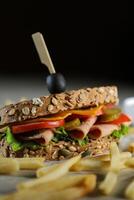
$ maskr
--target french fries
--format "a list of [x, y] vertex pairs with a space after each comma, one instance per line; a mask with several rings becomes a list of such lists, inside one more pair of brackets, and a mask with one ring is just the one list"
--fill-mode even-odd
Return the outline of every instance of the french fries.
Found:
[[88, 158], [84, 158], [80, 160], [71, 167], [71, 170], [74, 171], [80, 171], [93, 169], [97, 169], [101, 167], [102, 166], [102, 162], [99, 160], [97, 160], [89, 158], [87, 159]]
[[125, 163], [128, 159], [132, 157], [132, 154], [129, 152], [123, 152], [121, 153], [120, 154], [120, 160], [118, 164], [118, 169], [119, 171], [126, 168], [128, 166], [126, 165], [125, 164]]
[[117, 180], [117, 173], [110, 171], [112, 172], [108, 172], [104, 180], [104, 181], [101, 182], [99, 186], [99, 188], [102, 192], [103, 193], [107, 195], [111, 193], [116, 184]]
[[131, 151], [129, 152], [134, 153], [134, 141], [132, 144], [131, 142], [129, 146], [128, 147], [128, 151]]
[[127, 167], [134, 168], [134, 157], [132, 158], [130, 158], [125, 161], [125, 164]]
[[72, 166], [73, 165], [80, 160], [81, 156], [79, 155], [77, 156], [72, 158], [64, 162], [53, 166], [49, 168], [45, 171], [46, 168], [45, 167], [38, 170], [37, 171], [37, 177], [41, 177], [40, 178], [33, 180], [35, 181], [30, 181], [19, 184], [17, 188], [20, 189], [29, 188], [37, 186], [42, 183], [48, 182], [54, 180], [55, 180], [65, 175], [69, 170]]
[[128, 186], [125, 191], [125, 196], [129, 199], [134, 200], [134, 179]]
[[10, 158], [0, 157], [0, 174], [2, 173], [9, 174], [15, 172], [16, 172], [20, 169], [35, 170], [40, 168], [44, 166], [44, 160], [46, 159], [42, 158]]
[[16, 158], [16, 159], [19, 164], [20, 169], [35, 170], [44, 166], [44, 160], [46, 159], [42, 158]]
[[113, 142], [114, 143], [111, 143], [110, 151], [111, 153], [111, 161], [110, 170], [107, 174], [104, 180], [100, 183], [99, 188], [100, 191], [101, 189], [101, 192], [107, 195], [111, 193], [115, 186], [117, 182], [118, 172], [119, 174], [121, 164], [120, 163], [120, 154], [117, 144]]
[[0, 161], [0, 174], [9, 174], [14, 173], [18, 171], [19, 171], [19, 164], [15, 159], [9, 158], [2, 158], [1, 156]]
[[[116, 151], [114, 152], [112, 152], [112, 165], [110, 165], [110, 155], [99, 156], [94, 158], [87, 157], [80, 160], [75, 164], [72, 166], [71, 170], [74, 171], [82, 171], [87, 170], [98, 169], [105, 170], [105, 171], [110, 169], [111, 167], [113, 172], [114, 170], [116, 171], [125, 168], [125, 166], [124, 164], [127, 159], [132, 157], [132, 154], [129, 152], [124, 152], [120, 153], [117, 146], [114, 143], [114, 147], [112, 147], [112, 151]], [[115, 161], [116, 161], [117, 164], [117, 160], [119, 165], [114, 165]], [[118, 159], [116, 160], [114, 159]]]
[[21, 200], [26, 199], [24, 200], [29, 200], [29, 198], [32, 198], [32, 200], [39, 200], [37, 199], [44, 200], [51, 200], [55, 199], [56, 200], [60, 199], [60, 200], [64, 199], [69, 200], [77, 199], [87, 194], [88, 193], [90, 193], [95, 189], [96, 185], [96, 176], [92, 174], [88, 175], [77, 175], [79, 176], [67, 175], [65, 176], [60, 179], [46, 183], [40, 185], [33, 189], [33, 188], [28, 190], [26, 189], [18, 191], [8, 196], [8, 195], [4, 197], [0, 198], [2, 200], [9, 200], [7, 199], [14, 200]]
[[39, 191], [38, 192], [42, 190], [46, 192], [57, 191], [65, 189], [70, 187], [79, 186], [85, 182], [90, 179], [91, 185], [90, 184], [91, 191], [93, 187], [94, 188], [96, 181], [96, 176], [91, 174], [87, 175], [88, 174], [78, 174], [77, 176], [75, 175], [66, 175], [60, 178], [61, 179], [56, 179], [56, 180], [40, 184], [38, 186], [30, 188], [31, 190], [35, 188], [35, 189]]
[[132, 154], [129, 152], [121, 152], [120, 155], [121, 162], [122, 160], [123, 162], [127, 160], [127, 159], [132, 157]]
[[94, 159], [102, 161], [110, 161], [110, 154], [105, 154], [107, 155], [101, 155], [94, 157]]
[[118, 147], [116, 143], [111, 143], [110, 151], [111, 153], [111, 162], [109, 170], [110, 170], [107, 174], [104, 180], [100, 183], [99, 188], [102, 192], [103, 193], [107, 195], [110, 194], [113, 190], [117, 182], [119, 171], [120, 173], [120, 170], [125, 168], [125, 163], [128, 163], [129, 158], [131, 161], [132, 157], [131, 159], [132, 154], [129, 152], [124, 152], [120, 153]]
[[110, 170], [114, 172], [117, 172], [117, 174], [120, 170], [120, 154], [119, 149], [116, 143], [114, 142], [110, 144], [112, 145], [110, 147], [111, 157], [111, 164], [110, 168], [112, 168]]
[[89, 193], [86, 187], [86, 190], [85, 187], [71, 187], [73, 188], [68, 188], [59, 192], [60, 191], [56, 191], [51, 193], [46, 193], [42, 190], [41, 192], [40, 190], [40, 193], [35, 190], [36, 191], [29, 192], [28, 190], [20, 191], [14, 194], [9, 195], [11, 196], [6, 196], [6, 198], [4, 197], [0, 197], [0, 200], [30, 200], [28, 199], [37, 200], [72, 200], [76, 199], [76, 200], [81, 197], [87, 194], [88, 193]]
[[[36, 174], [38, 178], [39, 177], [46, 175], [45, 176], [49, 173], [53, 175], [52, 173], [54, 172], [55, 173], [56, 171], [58, 176], [58, 172], [60, 175], [61, 176], [67, 173], [72, 166], [80, 160], [81, 156], [80, 155], [75, 157], [74, 157], [62, 163], [56, 164], [57, 165], [50, 167], [47, 171], [45, 167], [43, 168], [39, 168], [41, 169], [37, 170]], [[59, 172], [60, 171], [60, 174]]]
[[[28, 199], [32, 198], [32, 200], [54, 200], [52, 199], [57, 200], [73, 200], [81, 197], [85, 195], [86, 193], [85, 188], [83, 187], [81, 188], [75, 187], [71, 188], [68, 188], [62, 191], [60, 191], [60, 193], [56, 191], [52, 193], [47, 193], [43, 192], [43, 191], [39, 193], [36, 191], [32, 191], [32, 193], [28, 193], [30, 192], [28, 190], [19, 192], [12, 196], [10, 196], [10, 200], [14, 200], [14, 199], [19, 200], [30, 200]], [[4, 199], [0, 199], [3, 200], [9, 200], [8, 198]], [[72, 195], [69, 195], [70, 194]]]

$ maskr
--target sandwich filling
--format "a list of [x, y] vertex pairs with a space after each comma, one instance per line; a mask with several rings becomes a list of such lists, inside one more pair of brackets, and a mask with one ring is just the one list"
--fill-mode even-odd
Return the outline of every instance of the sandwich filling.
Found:
[[41, 147], [45, 147], [46, 148], [51, 145], [55, 146], [62, 143], [74, 144], [80, 146], [83, 150], [89, 143], [93, 143], [96, 141], [103, 141], [107, 137], [109, 141], [113, 140], [117, 140], [124, 135], [128, 133], [128, 128], [132, 121], [130, 117], [122, 112], [120, 108], [117, 107], [113, 104], [105, 104], [107, 105], [102, 105], [95, 107], [81, 109], [71, 110], [64, 111], [56, 114], [52, 114], [46, 117], [37, 117], [39, 118], [24, 121], [21, 123], [11, 124], [2, 129], [1, 128], [0, 139], [1, 141], [5, 141], [9, 145], [12, 152], [19, 152], [25, 148], [35, 151]]

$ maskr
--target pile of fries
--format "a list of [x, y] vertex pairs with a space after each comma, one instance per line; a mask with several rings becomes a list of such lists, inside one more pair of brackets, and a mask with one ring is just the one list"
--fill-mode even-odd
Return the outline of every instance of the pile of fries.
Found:
[[[57, 162], [51, 165], [48, 165], [47, 162], [44, 162], [44, 158], [4, 158], [0, 157], [0, 174], [8, 174], [15, 173], [22, 170], [35, 170], [36, 178], [29, 181], [24, 182], [20, 183], [16, 186], [16, 192], [6, 195], [0, 196], [0, 200], [28, 200], [32, 197], [32, 200], [64, 200], [71, 200], [78, 199], [84, 196], [87, 196], [91, 193], [96, 192], [96, 189], [104, 195], [111, 195], [116, 187], [119, 175], [123, 170], [130, 169], [134, 170], [134, 158], [130, 152], [120, 152], [118, 147], [116, 143], [111, 143], [110, 155], [106, 155], [94, 158], [89, 158], [88, 156], [83, 158], [79, 155], [70, 159], [61, 162]], [[134, 180], [124, 189], [124, 196], [128, 199], [134, 199]], [[104, 179], [97, 184], [97, 178], [96, 171], [99, 172], [104, 173]], [[81, 171], [86, 171], [82, 173]]]

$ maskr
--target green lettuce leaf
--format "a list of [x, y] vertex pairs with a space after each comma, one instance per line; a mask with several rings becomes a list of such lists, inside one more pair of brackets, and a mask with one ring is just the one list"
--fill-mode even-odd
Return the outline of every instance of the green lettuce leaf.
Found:
[[112, 136], [117, 137], [115, 138], [120, 138], [128, 133], [129, 129], [129, 127], [125, 125], [121, 125], [121, 128], [118, 130], [116, 130], [112, 132]]
[[64, 127], [62, 125], [60, 128], [59, 126], [56, 130], [56, 134], [59, 134], [68, 135], [68, 134]]
[[24, 142], [22, 143], [22, 147], [25, 148], [25, 147], [30, 149], [34, 150], [38, 149], [41, 145], [40, 145], [33, 141], [28, 141], [30, 142]]
[[66, 131], [64, 127], [58, 127], [55, 132], [55, 134], [52, 140], [52, 141], [56, 142], [63, 141], [67, 142], [70, 141], [72, 142], [73, 141], [77, 143], [81, 146], [82, 146], [86, 145], [89, 141], [88, 137], [86, 137], [83, 139], [81, 139], [71, 138], [69, 131]]
[[77, 143], [78, 142], [79, 145], [82, 146], [83, 146], [89, 143], [89, 139], [87, 135], [85, 138], [81, 139], [75, 139]]
[[17, 151], [21, 149], [22, 149], [22, 145], [20, 141], [19, 143], [15, 138], [11, 132], [10, 128], [8, 126], [5, 133], [6, 133], [6, 140], [7, 142], [11, 147], [13, 151]]
[[52, 141], [56, 142], [63, 141], [69, 142], [67, 141], [72, 141], [72, 139], [73, 138], [69, 137], [69, 133], [65, 130], [65, 128], [61, 126], [62, 127], [58, 127], [55, 132], [55, 134], [52, 140]]
[[5, 132], [6, 136], [5, 137], [7, 142], [11, 147], [14, 152], [18, 151], [26, 147], [31, 149], [33, 150], [37, 150], [35, 149], [39, 148], [40, 144], [39, 146], [36, 142], [28, 141], [30, 142], [21, 142], [17, 140], [16, 139], [12, 133], [9, 127], [7, 127]]

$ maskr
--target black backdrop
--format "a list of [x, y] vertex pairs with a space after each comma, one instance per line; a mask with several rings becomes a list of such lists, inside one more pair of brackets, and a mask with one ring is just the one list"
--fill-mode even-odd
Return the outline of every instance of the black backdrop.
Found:
[[133, 73], [130, 73], [134, 65], [133, 56], [134, 51], [133, 42], [134, 44], [133, 29], [134, 19], [129, 10], [127, 1], [121, 2], [117, 0], [115, 4], [113, 1], [106, 1], [105, 3], [102, 1], [90, 1], [87, 5], [86, 1], [33, 1], [12, 1], [1, 3], [0, 10], [0, 65], [1, 73], [8, 73], [12, 74], [23, 73], [47, 73], [47, 70], [41, 65], [31, 38], [31, 34], [37, 31], [43, 32], [48, 48], [57, 71], [61, 71], [67, 76], [96, 76], [127, 80], [133, 81]]

